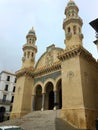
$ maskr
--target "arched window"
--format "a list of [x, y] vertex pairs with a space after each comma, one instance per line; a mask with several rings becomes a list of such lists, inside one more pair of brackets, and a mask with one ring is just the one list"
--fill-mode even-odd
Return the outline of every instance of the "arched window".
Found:
[[32, 51], [32, 59], [34, 55], [34, 54]]
[[24, 57], [26, 57], [26, 52], [24, 52]]
[[73, 26], [73, 33], [76, 34], [76, 26]]
[[70, 33], [70, 27], [68, 27], [68, 33]]

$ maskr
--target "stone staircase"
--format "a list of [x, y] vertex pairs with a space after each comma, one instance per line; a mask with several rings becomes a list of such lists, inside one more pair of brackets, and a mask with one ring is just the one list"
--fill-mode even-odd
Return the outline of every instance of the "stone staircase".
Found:
[[0, 126], [7, 125], [7, 126], [10, 125], [15, 125], [20, 126], [25, 130], [79, 130], [73, 127], [65, 121], [64, 120], [60, 118], [60, 112], [62, 111], [58, 110], [48, 110], [46, 111], [38, 111], [32, 112], [24, 116], [24, 117], [11, 120], [1, 123]]

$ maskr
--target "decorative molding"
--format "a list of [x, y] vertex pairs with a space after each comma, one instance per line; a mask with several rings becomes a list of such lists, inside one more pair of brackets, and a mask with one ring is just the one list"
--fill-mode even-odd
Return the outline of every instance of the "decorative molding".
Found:
[[39, 76], [43, 74], [46, 74], [50, 72], [56, 71], [61, 69], [61, 62], [60, 61], [58, 62], [54, 62], [56, 63], [51, 64], [48, 66], [44, 66], [40, 68], [39, 67], [36, 71], [35, 69], [34, 76], [34, 77]]
[[74, 72], [70, 71], [67, 73], [67, 78], [72, 79], [74, 76]]
[[35, 77], [34, 80], [35, 85], [38, 81], [39, 82], [44, 83], [46, 80], [50, 78], [54, 80], [58, 78], [60, 75], [61, 77], [61, 71], [55, 71], [57, 72], [53, 72], [46, 75], [44, 75], [40, 77]]
[[69, 59], [73, 57], [80, 56], [84, 58], [85, 60], [86, 58], [86, 61], [90, 62], [90, 65], [92, 63], [98, 71], [98, 63], [94, 57], [93, 57], [91, 53], [90, 53], [84, 48], [82, 47], [84, 46], [78, 45], [74, 45], [74, 46], [67, 48], [61, 53], [58, 55], [58, 58], [62, 61]]
[[22, 69], [16, 72], [16, 77], [18, 78], [24, 75], [31, 76], [29, 77], [34, 77], [34, 72], [33, 74], [34, 70], [33, 68], [25, 68], [23, 69]]
[[40, 68], [34, 70], [33, 68], [25, 68], [20, 70], [16, 72], [16, 77], [18, 78], [24, 75], [26, 75], [32, 77], [32, 78], [45, 74], [56, 71], [61, 69], [61, 62], [60, 61], [55, 63], [54, 63], [48, 66], [44, 66]]

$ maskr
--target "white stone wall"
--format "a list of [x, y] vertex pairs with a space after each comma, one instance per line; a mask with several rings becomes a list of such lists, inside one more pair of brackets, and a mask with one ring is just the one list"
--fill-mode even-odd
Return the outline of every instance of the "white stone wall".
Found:
[[[12, 99], [12, 96], [14, 96], [14, 94], [13, 90], [16, 84], [15, 82], [16, 76], [13, 74], [9, 72], [3, 71], [0, 73], [0, 108], [2, 106], [6, 108], [6, 112], [9, 112], [11, 103], [10, 103]], [[5, 96], [6, 94], [6, 101], [4, 103], [2, 102], [4, 94]], [[7, 82], [7, 77], [10, 76], [10, 80], [8, 81]], [[8, 90], [5, 90], [6, 86], [7, 84], [8, 86]]]

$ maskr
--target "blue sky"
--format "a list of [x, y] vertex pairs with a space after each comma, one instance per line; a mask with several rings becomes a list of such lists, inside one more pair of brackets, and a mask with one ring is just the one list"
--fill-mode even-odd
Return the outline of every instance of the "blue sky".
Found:
[[[39, 58], [46, 49], [46, 47], [52, 44], [54, 44], [59, 47], [64, 48], [65, 48], [64, 41], [65, 38], [63, 28], [62, 30], [63, 19], [65, 18], [64, 11], [67, 4], [68, 0], [0, 0], [0, 71], [5, 70], [14, 72], [20, 69], [22, 63], [21, 60], [23, 54], [22, 50], [22, 46], [26, 43], [26, 38], [25, 38], [28, 32], [32, 27], [33, 26], [36, 32], [37, 37], [37, 41], [36, 44], [38, 48], [38, 52], [36, 56], [37, 60]], [[86, 0], [87, 1], [79, 0], [75, 0], [75, 3], [78, 5], [79, 9], [79, 15], [83, 20], [83, 26], [82, 31], [84, 35], [84, 37], [83, 44], [85, 48], [91, 52], [93, 56], [97, 59], [98, 56], [96, 46], [92, 43], [95, 39], [95, 31], [90, 27], [89, 22], [97, 18], [98, 18], [98, 0], [90, 0], [92, 1]]]

